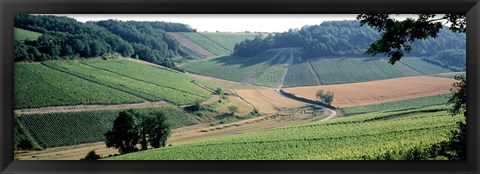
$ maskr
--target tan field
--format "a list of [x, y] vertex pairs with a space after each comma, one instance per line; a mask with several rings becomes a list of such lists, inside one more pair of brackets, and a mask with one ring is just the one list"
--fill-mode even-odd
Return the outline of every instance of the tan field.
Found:
[[371, 104], [375, 104], [406, 99], [422, 97], [435, 95], [449, 93], [452, 85], [456, 80], [447, 78], [429, 77], [422, 76], [420, 77], [409, 77], [383, 80], [357, 83], [335, 85], [315, 86], [301, 87], [285, 88], [284, 90], [289, 93], [292, 93], [300, 97], [303, 97], [314, 100], [316, 99], [315, 93], [320, 89], [334, 93], [333, 105], [340, 108], [365, 105]]
[[273, 89], [235, 89], [234, 92], [243, 99], [247, 102], [254, 106], [262, 113], [273, 113], [277, 112], [282, 109], [294, 108], [306, 105], [306, 104], [298, 101], [281, 96], [280, 94]]
[[253, 111], [253, 106], [244, 101], [239, 97], [235, 96], [228, 96], [229, 102], [228, 104], [224, 105], [222, 105], [216, 108], [219, 112], [225, 113], [230, 112], [228, 108], [228, 106], [237, 106], [238, 110], [238, 113], [234, 113], [237, 115], [245, 115]]

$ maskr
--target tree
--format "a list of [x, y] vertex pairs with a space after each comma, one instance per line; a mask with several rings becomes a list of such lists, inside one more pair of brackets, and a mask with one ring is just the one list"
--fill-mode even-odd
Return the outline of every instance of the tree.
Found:
[[[381, 39], [371, 44], [370, 48], [364, 53], [370, 55], [375, 55], [379, 53], [383, 53], [389, 56], [391, 65], [401, 59], [405, 53], [411, 52], [412, 48], [411, 43], [417, 39], [436, 38], [439, 31], [443, 26], [443, 24], [450, 24], [449, 29], [453, 32], [466, 33], [466, 14], [447, 14], [436, 19], [434, 14], [420, 14], [417, 19], [408, 18], [403, 21], [398, 21], [390, 17], [390, 14], [361, 14], [356, 17], [362, 25], [366, 24], [377, 29], [381, 33]], [[452, 135], [449, 141], [437, 144], [431, 149], [440, 149], [438, 154], [446, 156], [450, 159], [466, 159], [466, 124], [463, 122], [458, 122], [458, 130], [452, 131]], [[450, 112], [455, 115], [463, 112], [465, 117], [466, 111], [466, 79], [463, 77], [455, 77], [460, 81], [453, 84], [453, 94], [449, 101], [453, 106]], [[454, 152], [453, 154], [448, 152]]]
[[148, 139], [148, 141], [152, 147], [157, 148], [161, 147], [165, 147], [167, 139], [171, 134], [171, 125], [168, 123], [167, 118], [164, 113], [160, 112], [157, 112], [153, 117], [149, 117], [145, 120], [146, 124], [146, 131]]
[[230, 112], [231, 115], [233, 115], [239, 111], [237, 106], [230, 105], [232, 106], [228, 106], [228, 108]]
[[96, 160], [101, 158], [101, 156], [96, 154], [94, 150], [91, 151], [83, 158], [80, 160]]
[[328, 91], [325, 94], [324, 91], [321, 89], [317, 91], [316, 95], [317, 99], [318, 99], [322, 102], [326, 104], [331, 105], [331, 101], [332, 103], [333, 101], [334, 94], [332, 92]]
[[127, 110], [129, 111], [124, 111], [120, 112], [118, 117], [114, 121], [113, 125], [112, 130], [105, 133], [106, 141], [106, 147], [114, 147], [119, 149], [120, 153], [127, 153], [134, 152], [138, 150], [135, 146], [138, 144], [140, 137], [140, 129], [138, 125], [140, 121], [138, 119], [138, 113], [131, 110]]

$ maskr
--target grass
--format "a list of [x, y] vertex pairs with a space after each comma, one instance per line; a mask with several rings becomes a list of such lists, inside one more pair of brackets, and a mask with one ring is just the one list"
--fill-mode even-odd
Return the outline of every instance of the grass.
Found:
[[190, 61], [183, 65], [182, 68], [190, 72], [203, 75], [214, 77], [227, 80], [235, 81], [239, 82], [246, 81], [250, 78], [255, 78], [260, 74], [264, 72], [270, 65], [268, 62], [277, 53], [273, 52], [265, 52], [256, 56], [247, 58], [245, 57], [228, 56], [224, 56], [213, 58], [197, 60]]
[[95, 83], [49, 68], [41, 64], [35, 63], [16, 63], [14, 66], [14, 108], [17, 109], [34, 108], [50, 106], [60, 106], [86, 104], [109, 104], [132, 103], [144, 102], [144, 100], [133, 95]]
[[320, 159], [325, 160], [388, 159], [399, 156], [404, 152], [418, 147], [426, 148], [431, 145], [448, 139], [449, 132], [456, 127], [456, 122], [462, 120], [462, 116], [452, 116], [447, 112], [445, 107], [437, 107], [435, 108], [426, 108], [413, 110], [371, 113], [321, 122], [316, 122], [297, 126], [273, 129], [259, 132], [254, 132], [191, 144], [175, 146], [132, 153], [109, 158], [106, 160], [316, 160]]
[[[104, 133], [111, 129], [113, 122], [118, 115], [118, 113], [125, 110], [101, 110], [97, 111], [86, 111], [78, 112], [56, 113], [40, 114], [24, 115], [20, 117], [24, 125], [30, 132], [41, 146], [49, 148], [53, 147], [74, 145], [78, 144], [96, 142], [104, 140]], [[174, 129], [183, 126], [197, 124], [198, 122], [194, 117], [174, 107], [159, 107], [157, 108], [148, 108], [136, 109], [140, 112], [150, 114], [158, 112], [164, 112]]]
[[452, 70], [439, 66], [432, 64], [424, 60], [420, 59], [405, 58], [405, 59], [400, 60], [400, 62], [423, 74], [426, 75], [442, 73], [452, 72]]
[[182, 32], [180, 33], [189, 39], [194, 42], [211, 52], [217, 55], [228, 55], [232, 52], [229, 50], [228, 50], [217, 43], [212, 41], [196, 32]]
[[31, 31], [18, 28], [15, 27], [14, 30], [14, 39], [19, 41], [23, 41], [27, 40], [32, 41], [37, 40], [42, 34], [40, 33]]
[[228, 49], [230, 52], [233, 51], [235, 44], [239, 43], [247, 39], [253, 39], [256, 35], [257, 34], [249, 33], [218, 33], [204, 32], [199, 34], [205, 36], [219, 44]]
[[[77, 60], [71, 61], [51, 61], [43, 62], [45, 65], [54, 69], [79, 77], [83, 79], [134, 95], [149, 101], [159, 101], [163, 100], [180, 105], [191, 104], [209, 98], [201, 94], [194, 96], [195, 92], [188, 93], [182, 90], [179, 90], [175, 88], [169, 87], [159, 84], [163, 81], [168, 81], [168, 79], [162, 79], [161, 76], [153, 77], [146, 79], [135, 73], [143, 73], [146, 71], [141, 71], [137, 72], [130, 69], [123, 69], [120, 75], [115, 69], [109, 70], [102, 69], [86, 65]], [[112, 61], [107, 63], [118, 64], [113, 66], [122, 66], [120, 63]], [[138, 64], [138, 66], [142, 66], [146, 69], [150, 68], [145, 65]], [[129, 75], [124, 77], [125, 73], [132, 73]], [[160, 73], [163, 70], [157, 69]], [[131, 77], [135, 75], [135, 79]], [[138, 79], [142, 77], [142, 81]], [[176, 85], [181, 86], [181, 83]]]
[[393, 78], [402, 77], [406, 76], [399, 71], [392, 67], [386, 60], [382, 59], [325, 59], [311, 62], [315, 70], [322, 81], [323, 85], [334, 84], [339, 84], [361, 82]]
[[361, 106], [345, 108], [343, 110], [345, 115], [350, 115], [366, 113], [383, 111], [386, 110], [390, 110], [407, 109], [418, 108], [436, 105], [446, 105], [451, 94], [445, 94], [441, 95], [438, 95], [426, 97], [417, 98], [390, 102], [379, 104], [375, 104], [371, 105]]

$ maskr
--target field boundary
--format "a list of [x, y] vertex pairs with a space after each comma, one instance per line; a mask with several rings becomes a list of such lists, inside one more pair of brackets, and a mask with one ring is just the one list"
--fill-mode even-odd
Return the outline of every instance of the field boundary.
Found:
[[319, 76], [318, 72], [314, 69], [312, 64], [311, 61], [308, 61], [308, 63], [310, 71], [314, 76], [316, 80], [318, 85], [323, 85]]
[[169, 34], [175, 38], [180, 44], [192, 50], [205, 57], [212, 57], [217, 55], [208, 50], [203, 47], [195, 42], [191, 40], [179, 32], [169, 32]]
[[420, 74], [420, 76], [427, 75], [420, 72], [416, 69], [412, 67], [411, 66], [404, 63], [400, 61], [396, 61], [403, 65], [409, 69], [410, 69], [414, 72], [418, 74]]

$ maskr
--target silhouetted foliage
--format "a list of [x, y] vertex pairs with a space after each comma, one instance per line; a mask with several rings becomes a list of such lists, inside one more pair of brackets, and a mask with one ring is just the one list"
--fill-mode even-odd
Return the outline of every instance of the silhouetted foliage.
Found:
[[80, 160], [97, 160], [101, 158], [101, 156], [96, 154], [97, 153], [93, 150], [91, 151], [83, 158]]

